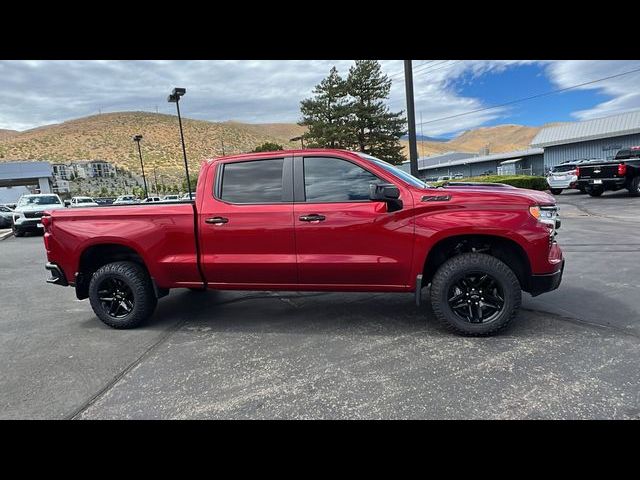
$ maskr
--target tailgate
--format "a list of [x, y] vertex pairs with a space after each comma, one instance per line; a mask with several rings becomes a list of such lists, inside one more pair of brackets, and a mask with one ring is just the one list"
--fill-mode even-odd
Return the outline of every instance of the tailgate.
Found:
[[618, 163], [614, 163], [612, 164], [589, 166], [580, 166], [580, 179], [593, 179], [618, 178]]

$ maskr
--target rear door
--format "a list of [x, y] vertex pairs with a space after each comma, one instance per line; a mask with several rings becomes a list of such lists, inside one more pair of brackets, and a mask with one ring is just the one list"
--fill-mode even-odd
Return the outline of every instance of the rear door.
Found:
[[202, 201], [199, 216], [199, 225], [203, 270], [209, 283], [242, 285], [258, 288], [262, 285], [293, 285], [297, 283], [293, 217], [292, 157], [283, 156], [275, 158], [232, 160], [218, 163], [215, 167], [215, 178], [212, 191], [205, 191], [206, 198]]
[[403, 210], [388, 212], [387, 203], [369, 200], [369, 185], [379, 183], [390, 183], [354, 161], [333, 157], [310, 156], [294, 158], [295, 194], [294, 212], [299, 282], [304, 285], [339, 285], [356, 289], [373, 287], [406, 286], [409, 281], [409, 271], [413, 250], [413, 229], [406, 211], [412, 209], [412, 200], [405, 188], [398, 185], [404, 205]]

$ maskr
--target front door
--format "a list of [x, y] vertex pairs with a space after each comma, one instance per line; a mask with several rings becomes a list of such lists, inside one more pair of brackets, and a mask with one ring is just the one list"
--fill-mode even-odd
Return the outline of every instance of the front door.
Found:
[[[341, 285], [361, 288], [408, 285], [413, 248], [413, 229], [404, 210], [389, 212], [386, 203], [369, 200], [369, 186], [373, 183], [389, 183], [358, 164], [341, 158], [311, 156], [295, 158], [294, 174], [296, 178], [294, 213], [299, 283], [310, 285]], [[405, 195], [405, 208], [412, 208], [409, 195]]]
[[297, 283], [292, 198], [292, 157], [220, 162], [217, 166], [213, 191], [206, 194], [212, 196], [203, 201], [199, 217], [199, 224], [203, 270], [209, 284], [225, 284], [244, 285], [248, 288], [282, 284], [291, 285]]

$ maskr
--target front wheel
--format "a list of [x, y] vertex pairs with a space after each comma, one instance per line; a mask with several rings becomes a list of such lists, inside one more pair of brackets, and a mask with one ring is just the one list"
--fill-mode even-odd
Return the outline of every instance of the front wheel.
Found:
[[550, 190], [553, 195], [560, 195], [564, 189], [552, 188]]
[[490, 255], [477, 253], [464, 253], [451, 258], [441, 265], [432, 280], [431, 291], [431, 301], [433, 310], [438, 320], [448, 328], [462, 335], [484, 336], [493, 334], [506, 327], [515, 316], [521, 303], [521, 288], [518, 280], [514, 273], [505, 263]]
[[13, 235], [16, 237], [23, 237], [25, 235], [24, 231], [19, 230], [14, 227], [13, 230]]
[[113, 262], [100, 267], [92, 276], [89, 287], [89, 298], [93, 310], [100, 320], [112, 328], [121, 329], [135, 328], [151, 316], [157, 304], [157, 300], [151, 280], [144, 267], [132, 262]]

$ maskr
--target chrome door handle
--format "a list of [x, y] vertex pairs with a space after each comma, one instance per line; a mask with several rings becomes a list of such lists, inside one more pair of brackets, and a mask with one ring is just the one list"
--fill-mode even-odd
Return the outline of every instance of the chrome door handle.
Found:
[[218, 225], [228, 223], [228, 218], [222, 217], [210, 217], [212, 218], [206, 218], [204, 223]]
[[299, 221], [310, 222], [319, 221], [323, 221], [327, 218], [323, 215], [317, 214], [311, 214], [307, 215], [304, 215], [299, 217]]

